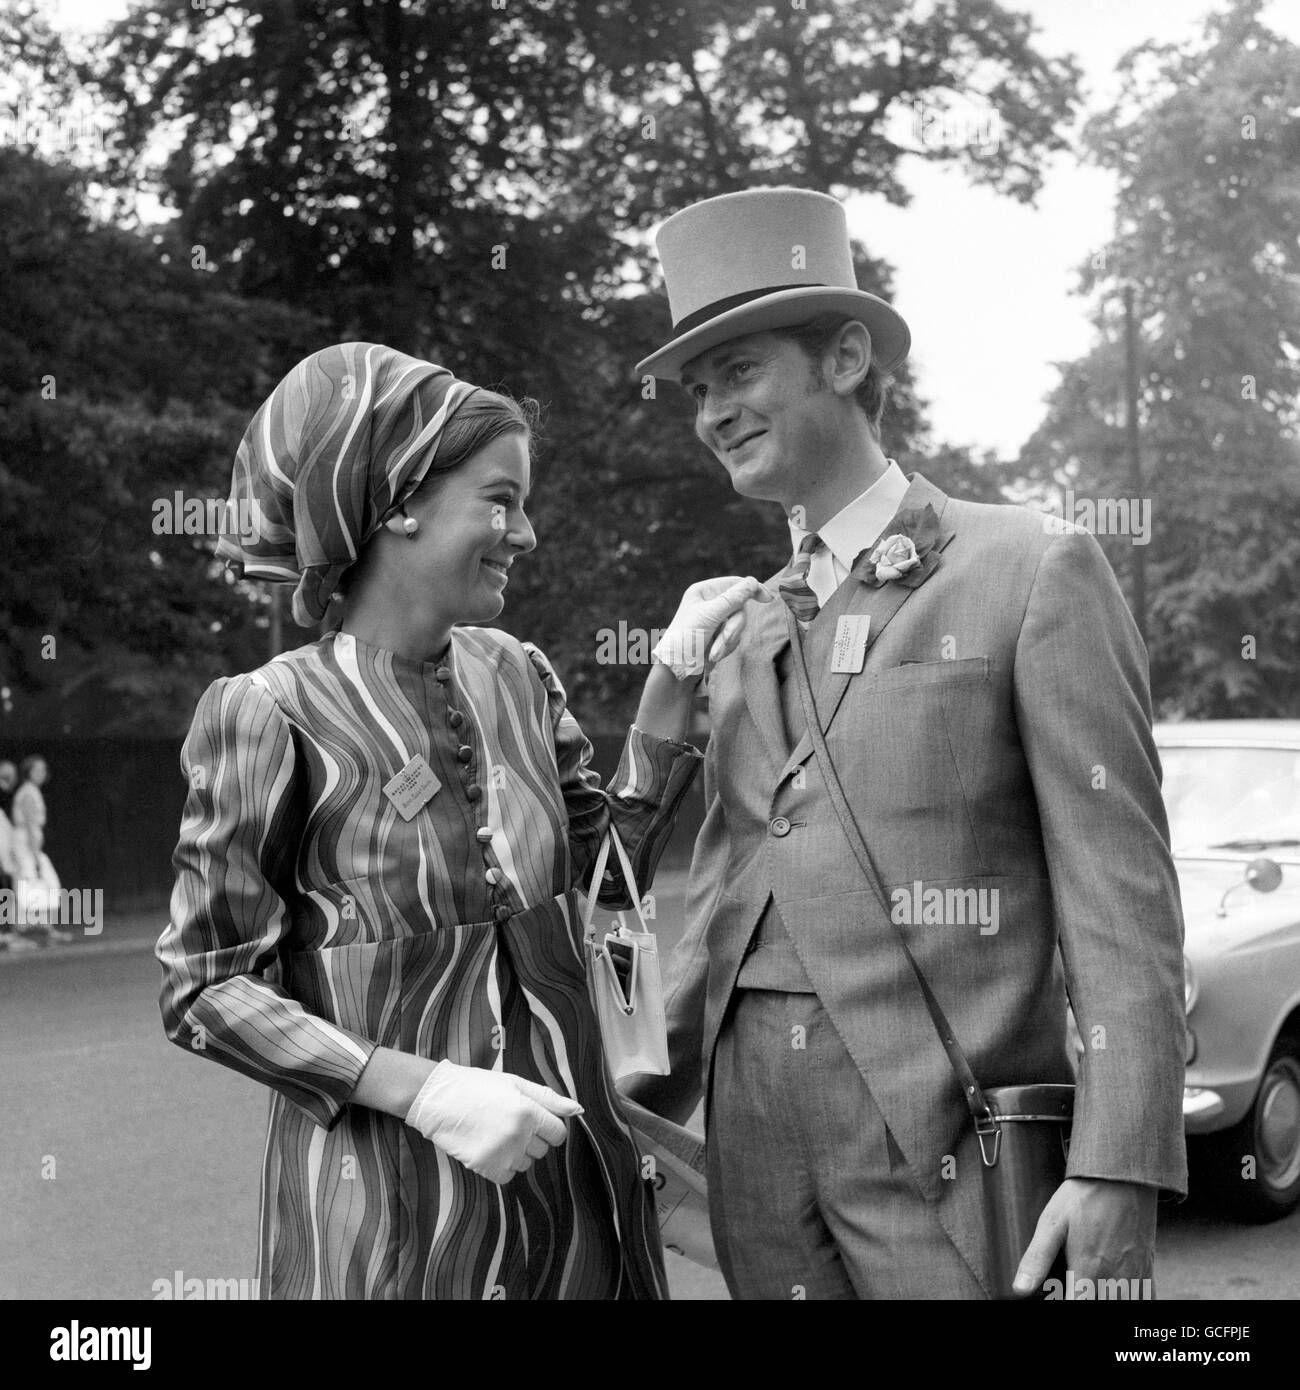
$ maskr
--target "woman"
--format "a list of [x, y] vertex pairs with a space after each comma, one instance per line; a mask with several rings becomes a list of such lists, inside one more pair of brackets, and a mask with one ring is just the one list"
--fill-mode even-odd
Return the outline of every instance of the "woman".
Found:
[[49, 779], [48, 765], [42, 756], [30, 755], [21, 760], [18, 770], [19, 784], [13, 795], [10, 818], [12, 822], [11, 854], [18, 916], [23, 926], [36, 929], [48, 944], [72, 941], [73, 935], [58, 926], [62, 884], [44, 848], [47, 810], [41, 789]]
[[[166, 1031], [179, 1046], [203, 1052], [273, 1087], [262, 1188], [258, 1279], [263, 1297], [470, 1298], [656, 1298], [666, 1293], [653, 1210], [600, 1052], [574, 900], [610, 822], [620, 830], [644, 888], [700, 756], [682, 741], [694, 682], [654, 666], [610, 794], [587, 765], [591, 752], [542, 653], [482, 624], [500, 614], [511, 564], [536, 544], [523, 508], [529, 485], [529, 422], [517, 405], [389, 348], [352, 342], [315, 353], [287, 375], [250, 424], [237, 458], [232, 498], [258, 520], [254, 536], [221, 543], [247, 575], [295, 581], [294, 614], [301, 625], [321, 619], [342, 583], [340, 630], [246, 675], [216, 681], [202, 697], [181, 757], [190, 791], [178, 846], [171, 923], [159, 941]], [[673, 628], [698, 642], [724, 621], [728, 646], [753, 581], [723, 581], [682, 605]], [[622, 883], [610, 882], [602, 900], [624, 907]]]
[[17, 912], [15, 881], [17, 866], [14, 854], [14, 831], [10, 815], [12, 801], [17, 783], [17, 768], [10, 760], [0, 760], [0, 951], [20, 951], [35, 948], [35, 944], [13, 929], [20, 919]]

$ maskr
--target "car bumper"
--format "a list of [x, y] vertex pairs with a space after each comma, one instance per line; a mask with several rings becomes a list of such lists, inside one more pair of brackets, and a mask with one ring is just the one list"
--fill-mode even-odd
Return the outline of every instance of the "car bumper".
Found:
[[1212, 1088], [1189, 1086], [1184, 1088], [1183, 1105], [1184, 1126], [1188, 1133], [1210, 1132], [1221, 1127], [1220, 1119], [1226, 1108], [1224, 1098]]

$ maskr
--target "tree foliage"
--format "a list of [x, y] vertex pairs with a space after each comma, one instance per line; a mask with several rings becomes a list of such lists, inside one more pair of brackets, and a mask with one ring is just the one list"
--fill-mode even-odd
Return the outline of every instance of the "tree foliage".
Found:
[[[1300, 455], [1297, 445], [1300, 393], [1300, 50], [1263, 25], [1257, 0], [1241, 0], [1209, 19], [1203, 37], [1185, 46], [1147, 45], [1127, 56], [1123, 90], [1115, 109], [1091, 123], [1088, 141], [1095, 158], [1120, 176], [1116, 236], [1085, 271], [1085, 287], [1098, 294], [1101, 338], [1085, 359], [1069, 365], [1021, 462], [1031, 480], [1091, 497], [1132, 496], [1123, 446], [1120, 287], [1134, 285], [1140, 320], [1140, 422], [1144, 493], [1151, 507], [1152, 535], [1146, 555], [1153, 688], [1165, 714], [1212, 717], [1300, 714]], [[1134, 547], [1122, 535], [1104, 540], [1121, 574], [1132, 572]]]
[[[105, 154], [95, 170], [119, 226], [82, 225], [42, 262], [40, 218], [72, 216], [69, 198], [31, 173], [30, 207], [10, 209], [29, 242], [12, 267], [37, 287], [7, 348], [25, 393], [53, 361], [65, 406], [76, 390], [85, 430], [102, 407], [118, 413], [100, 426], [101, 479], [133, 453], [131, 495], [107, 494], [127, 533], [172, 478], [217, 488], [247, 416], [295, 355], [348, 338], [381, 341], [445, 364], [467, 379], [543, 399], [548, 420], [532, 510], [542, 544], [512, 582], [505, 623], [552, 653], [586, 716], [621, 721], [642, 673], [596, 662], [597, 631], [621, 620], [650, 628], [667, 623], [683, 586], [709, 573], [773, 571], [787, 546], [781, 519], [734, 496], [669, 392], [647, 398], [632, 366], [663, 341], [668, 321], [646, 235], [655, 220], [693, 199], [756, 184], [792, 183], [845, 195], [867, 189], [904, 204], [906, 159], [947, 160], [1012, 198], [1032, 198], [1045, 156], [1062, 147], [1077, 75], [1072, 64], [1038, 54], [1027, 19], [987, 0], [823, 0], [807, 8], [726, 0], [551, 0], [500, 6], [480, 0], [238, 0], [223, 4], [162, 0], [136, 8], [75, 64], [77, 79], [112, 117]], [[189, 694], [169, 618], [123, 628], [111, 662], [125, 671], [143, 653], [141, 688], [171, 669], [181, 710], [219, 656], [251, 664], [247, 624], [264, 621], [242, 586], [231, 591], [196, 540], [193, 571], [153, 575], [147, 547], [126, 560], [138, 603], [150, 578], [222, 627], [202, 642]], [[887, 422], [891, 452], [969, 494], [991, 493], [995, 474], [932, 442], [905, 368]], [[10, 424], [53, 453], [72, 448], [72, 419], [25, 398]], [[861, 283], [888, 295], [890, 268], [858, 248]], [[997, 121], [996, 138], [975, 138], [953, 115], [978, 108]], [[73, 486], [52, 463], [34, 487]], [[156, 227], [151, 199], [174, 219]]]

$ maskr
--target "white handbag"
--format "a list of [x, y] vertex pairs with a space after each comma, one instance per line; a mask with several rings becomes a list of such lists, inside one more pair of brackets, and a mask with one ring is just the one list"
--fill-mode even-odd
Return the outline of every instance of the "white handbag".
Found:
[[[597, 855], [583, 921], [584, 934], [590, 963], [589, 982], [610, 1072], [615, 1081], [634, 1073], [670, 1074], [663, 993], [655, 936], [647, 926], [629, 857], [612, 823]], [[619, 917], [614, 931], [599, 935], [593, 919], [612, 842], [617, 855], [641, 930], [632, 932]]]

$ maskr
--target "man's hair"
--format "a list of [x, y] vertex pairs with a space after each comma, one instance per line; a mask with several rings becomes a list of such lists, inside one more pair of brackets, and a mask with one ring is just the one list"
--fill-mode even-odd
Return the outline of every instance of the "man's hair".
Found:
[[[848, 316], [832, 312], [818, 316], [800, 325], [772, 330], [775, 335], [792, 340], [802, 348], [815, 373], [820, 370], [821, 359], [843, 326], [853, 320]], [[879, 440], [881, 419], [886, 401], [887, 377], [881, 372], [874, 355], [866, 375], [854, 393], [854, 399], [867, 417], [872, 432]]]

